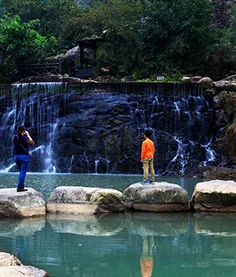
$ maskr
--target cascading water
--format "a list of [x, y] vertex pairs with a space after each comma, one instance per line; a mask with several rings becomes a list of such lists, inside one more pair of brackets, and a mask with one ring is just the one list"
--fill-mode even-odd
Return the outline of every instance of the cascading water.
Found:
[[[53, 138], [55, 134], [57, 121], [59, 114], [58, 106], [60, 101], [60, 96], [58, 99], [58, 95], [61, 91], [62, 83], [32, 83], [30, 84], [18, 84], [12, 85], [12, 105], [6, 108], [6, 111], [3, 113], [1, 121], [2, 131], [5, 135], [6, 139], [6, 149], [5, 154], [11, 149], [11, 135], [13, 135], [18, 125], [22, 125], [29, 126], [29, 130], [37, 145], [31, 152], [33, 158], [31, 164], [33, 171], [38, 171], [51, 173], [52, 172], [56, 172], [56, 162], [53, 158], [52, 144]], [[1, 160], [1, 168], [12, 162], [8, 167], [2, 170], [5, 171], [9, 168], [9, 170], [14, 167], [14, 163], [11, 157], [7, 156], [7, 161], [4, 157], [7, 155], [4, 155]]]
[[176, 84], [141, 84], [137, 83], [115, 84], [75, 84], [49, 83], [13, 84], [11, 94], [1, 93], [2, 104], [0, 117], [1, 123], [1, 131], [3, 135], [4, 141], [0, 158], [0, 166], [3, 171], [15, 171], [11, 149], [11, 137], [14, 133], [17, 125], [25, 125], [29, 130], [37, 145], [31, 152], [32, 156], [30, 164], [30, 171], [53, 173], [57, 172], [78, 173], [142, 173], [142, 165], [140, 161], [140, 150], [142, 139], [142, 134], [146, 127], [153, 130], [153, 139], [156, 145], [155, 168], [156, 172], [160, 174], [178, 175], [193, 174], [199, 166], [204, 166], [215, 159], [211, 144], [214, 134], [212, 115], [212, 110], [202, 95], [202, 89], [199, 85]]

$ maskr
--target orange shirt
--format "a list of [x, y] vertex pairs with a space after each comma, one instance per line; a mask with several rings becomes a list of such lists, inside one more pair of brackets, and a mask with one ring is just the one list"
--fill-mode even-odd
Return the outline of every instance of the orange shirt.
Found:
[[141, 257], [140, 259], [141, 269], [141, 273], [143, 277], [151, 277], [153, 268], [153, 258], [151, 257]]
[[146, 140], [142, 142], [141, 156], [141, 160], [144, 160], [146, 158], [152, 158], [154, 157], [155, 149], [153, 141], [147, 138]]

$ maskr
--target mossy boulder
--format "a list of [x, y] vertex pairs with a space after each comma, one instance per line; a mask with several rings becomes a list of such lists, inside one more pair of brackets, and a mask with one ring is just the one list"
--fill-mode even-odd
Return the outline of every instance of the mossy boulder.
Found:
[[198, 81], [199, 85], [200, 83], [204, 89], [209, 89], [214, 87], [214, 83], [213, 80], [209, 77], [204, 77]]
[[66, 186], [62, 186], [56, 188], [51, 194], [51, 195], [47, 201], [46, 206], [47, 212], [52, 213], [57, 213], [90, 214], [103, 213], [116, 212], [120, 212], [124, 210], [124, 203], [123, 194], [117, 190], [101, 188], [83, 187]]
[[153, 184], [143, 185], [139, 183], [135, 183], [130, 186], [123, 192], [125, 200], [125, 204], [127, 208], [130, 208], [138, 210], [149, 211], [161, 212], [170, 211], [185, 211], [189, 209], [189, 200], [187, 191], [178, 185], [165, 182], [156, 182]]
[[197, 184], [194, 191], [191, 201], [191, 206], [197, 211], [223, 212], [236, 212], [236, 183], [233, 181], [211, 180], [213, 181], [202, 182]]

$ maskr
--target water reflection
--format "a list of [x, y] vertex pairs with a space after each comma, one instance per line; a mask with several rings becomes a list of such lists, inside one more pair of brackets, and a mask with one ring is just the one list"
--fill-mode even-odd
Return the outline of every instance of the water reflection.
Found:
[[190, 277], [209, 276], [220, 277], [224, 276], [231, 277], [235, 275], [236, 267], [235, 249], [236, 245], [235, 214], [219, 214], [161, 213], [126, 213], [94, 216], [75, 215], [75, 217], [71, 216], [48, 215], [45, 222], [42, 218], [18, 220], [14, 219], [0, 219], [0, 250], [17, 255], [24, 264], [30, 264], [43, 269], [47, 271], [51, 277], [108, 277], [145, 276], [160, 276], [164, 277], [177, 276]]
[[80, 235], [93, 236], [111, 236], [116, 234], [122, 231], [124, 227], [124, 214], [120, 214], [116, 215], [112, 214], [92, 215], [69, 215], [51, 214], [47, 216], [47, 221], [51, 226], [55, 232], [63, 233], [67, 233]]
[[125, 221], [125, 225], [127, 229], [127, 232], [131, 233], [135, 235], [156, 236], [175, 236], [183, 234], [187, 232], [189, 227], [189, 221], [190, 213], [142, 213], [136, 212], [134, 213], [126, 213]]
[[38, 231], [42, 230], [45, 226], [45, 217], [40, 217], [38, 218], [30, 218], [22, 219], [4, 218], [0, 218], [0, 237], [7, 236], [13, 237], [18, 236], [29, 236], [33, 235], [36, 231]]
[[194, 217], [194, 228], [196, 233], [205, 235], [206, 236], [223, 236], [227, 237], [236, 236], [236, 214], [232, 213], [227, 214], [223, 213], [196, 213]]
[[142, 277], [151, 277], [152, 275], [153, 268], [154, 264], [153, 257], [154, 239], [154, 237], [153, 236], [149, 237], [148, 236], [144, 236], [143, 239], [143, 244], [142, 253], [140, 259], [141, 273]]

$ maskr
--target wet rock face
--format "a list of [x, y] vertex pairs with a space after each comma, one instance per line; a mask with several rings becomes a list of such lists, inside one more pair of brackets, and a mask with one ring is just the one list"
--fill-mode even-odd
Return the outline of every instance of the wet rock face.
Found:
[[[54, 151], [62, 162], [68, 158], [68, 152], [74, 157], [72, 164], [72, 172], [122, 173], [142, 173], [142, 165], [140, 162], [140, 150], [143, 139], [143, 133], [146, 127], [153, 129], [153, 138], [156, 148], [155, 166], [158, 171], [176, 172], [188, 170], [198, 167], [199, 163], [205, 159], [205, 149], [201, 147], [201, 143], [205, 144], [208, 140], [203, 137], [211, 132], [212, 113], [203, 99], [194, 97], [174, 103], [168, 96], [161, 96], [158, 100], [151, 95], [144, 97], [141, 95], [123, 95], [104, 93], [88, 93], [83, 95], [77, 100], [75, 95], [71, 95], [68, 100], [68, 105], [67, 109], [69, 112], [66, 117], [62, 118], [54, 142]], [[66, 172], [68, 163], [60, 164], [61, 170]], [[181, 160], [181, 153], [185, 156], [186, 161]]]
[[[209, 143], [214, 133], [214, 124], [213, 111], [204, 98], [200, 96], [201, 92], [201, 86], [194, 84], [144, 84], [115, 84], [110, 84], [80, 85], [76, 84], [65, 86], [43, 84], [39, 85], [18, 85], [13, 88], [17, 101], [12, 104], [13, 116], [17, 106], [17, 117], [9, 116], [10, 106], [3, 116], [9, 118], [3, 131], [3, 137], [8, 136], [14, 123], [14, 118], [25, 118], [25, 123], [38, 146], [33, 151], [30, 163], [30, 171], [85, 173], [107, 173], [142, 174], [142, 164], [140, 160], [140, 153], [144, 130], [149, 127], [153, 132], [152, 138], [156, 147], [156, 152], [154, 161], [156, 173], [171, 175], [195, 175], [199, 165], [204, 164], [208, 161]], [[0, 163], [6, 167], [11, 161], [9, 143], [4, 150]], [[19, 102], [19, 95], [25, 96]], [[25, 97], [30, 94], [30, 98]], [[16, 171], [16, 167], [11, 170]]]

